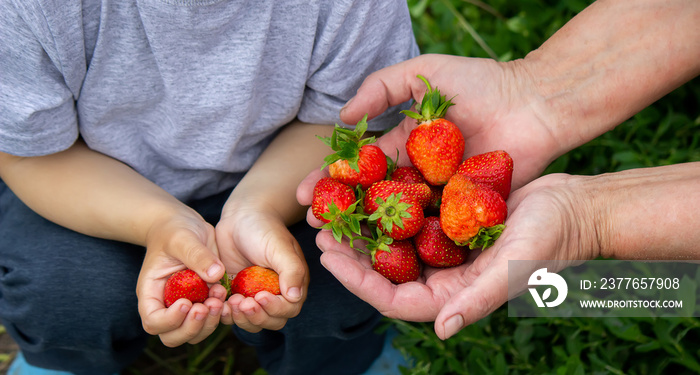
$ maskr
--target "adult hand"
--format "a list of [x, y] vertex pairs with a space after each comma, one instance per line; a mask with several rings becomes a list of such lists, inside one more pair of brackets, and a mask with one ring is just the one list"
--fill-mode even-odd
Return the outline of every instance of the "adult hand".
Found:
[[410, 321], [435, 321], [435, 331], [441, 339], [447, 339], [467, 325], [482, 319], [508, 300], [508, 260], [561, 260], [562, 267], [578, 260], [592, 259], [598, 256], [599, 248], [590, 213], [580, 181], [584, 178], [560, 174], [545, 176], [512, 193], [508, 203], [510, 215], [506, 222], [506, 229], [494, 246], [482, 252], [474, 252], [468, 262], [458, 267], [445, 269], [425, 268], [419, 281], [395, 285], [373, 270], [368, 256], [337, 242], [328, 231], [322, 231], [316, 239], [324, 253], [321, 257], [322, 264], [341, 281], [348, 290], [375, 307], [385, 316]]
[[[557, 138], [557, 130], [545, 110], [545, 105], [533, 90], [534, 85], [523, 65], [518, 62], [500, 63], [492, 60], [442, 55], [423, 55], [376, 72], [367, 77], [354, 98], [349, 101], [341, 112], [341, 119], [348, 124], [354, 124], [367, 113], [370, 118], [378, 115], [389, 107], [411, 100], [421, 101], [427, 87], [416, 75], [421, 75], [427, 78], [431, 85], [456, 104], [448, 109], [446, 117], [459, 127], [465, 138], [465, 157], [498, 149], [506, 150], [513, 158], [516, 165], [513, 180], [513, 189], [518, 188], [538, 176], [551, 161], [567, 150], [562, 149]], [[416, 121], [407, 117], [395, 128], [376, 142], [386, 154], [393, 157], [398, 149], [401, 157], [399, 164], [405, 165], [409, 163], [405, 149], [405, 143], [411, 130], [416, 127]]]
[[[168, 216], [163, 220], [154, 224], [149, 231], [146, 241], [146, 254], [137, 284], [138, 305], [144, 328], [149, 334], [158, 335], [166, 346], [173, 347], [186, 343], [196, 344], [209, 336], [219, 324], [222, 314], [230, 315], [230, 309], [224, 305], [227, 290], [218, 282], [224, 273], [223, 263], [219, 260], [214, 234], [214, 228], [200, 217], [197, 213], [184, 206], [181, 211]], [[180, 299], [166, 309], [163, 300], [163, 291], [169, 275], [189, 267], [211, 285], [209, 298], [202, 303], [193, 303], [186, 299]]]
[[[306, 297], [309, 281], [308, 270], [303, 253], [298, 243], [275, 210], [250, 198], [239, 199], [235, 191], [224, 208], [222, 218], [216, 227], [217, 241], [221, 254], [221, 258], [231, 275], [248, 266], [257, 265], [275, 270], [279, 274], [281, 295], [273, 295], [267, 292], [260, 292], [254, 297], [245, 297], [240, 294], [234, 294], [227, 302], [233, 314], [230, 322], [249, 332], [257, 332], [263, 329], [279, 330], [285, 325], [288, 319], [297, 316]], [[227, 318], [224, 323], [230, 323]]]

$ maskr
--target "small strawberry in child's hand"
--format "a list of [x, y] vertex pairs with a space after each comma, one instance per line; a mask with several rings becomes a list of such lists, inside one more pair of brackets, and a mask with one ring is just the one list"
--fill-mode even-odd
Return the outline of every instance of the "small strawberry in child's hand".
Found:
[[469, 244], [470, 248], [479, 248], [484, 249], [492, 245], [502, 232], [505, 227], [504, 222], [507, 215], [507, 206], [502, 196], [495, 191], [481, 184], [473, 182], [469, 177], [461, 174], [455, 174], [444, 188], [440, 211], [440, 225], [447, 236], [459, 244]]
[[231, 292], [234, 294], [241, 294], [247, 297], [254, 297], [258, 292], [265, 291], [275, 295], [281, 295], [278, 274], [273, 270], [255, 265], [245, 268], [237, 273], [233, 280], [231, 282]]
[[325, 163], [322, 168], [328, 166], [330, 176], [347, 185], [354, 187], [359, 184], [366, 190], [371, 184], [385, 178], [388, 170], [387, 157], [380, 148], [374, 145], [375, 137], [362, 138], [367, 128], [367, 114], [363, 119], [357, 123], [354, 130], [343, 128], [336, 124], [332, 137], [318, 137], [335, 152], [324, 159]]
[[502, 196], [504, 200], [507, 200], [511, 189], [511, 185], [513, 170], [513, 160], [507, 152], [502, 150], [497, 150], [470, 157], [463, 161], [458, 168], [456, 173], [462, 174], [468, 176], [475, 182], [483, 184], [498, 192]]
[[394, 283], [399, 284], [417, 280], [420, 276], [421, 268], [416, 251], [413, 244], [410, 240], [393, 240], [384, 238], [380, 239], [378, 243], [372, 243], [368, 244], [368, 249], [371, 253], [373, 269]]
[[461, 265], [466, 261], [469, 251], [468, 246], [461, 246], [457, 244], [444, 233], [440, 225], [440, 219], [435, 216], [430, 216], [425, 218], [425, 223], [422, 228], [414, 238], [414, 242], [419, 258], [427, 265], [438, 268], [453, 267]]
[[453, 103], [440, 94], [437, 88], [433, 90], [426, 78], [418, 76], [426, 85], [427, 90], [420, 104], [415, 104], [416, 112], [407, 110], [401, 112], [418, 121], [418, 126], [412, 130], [406, 142], [406, 150], [412, 164], [419, 170], [430, 185], [444, 185], [456, 171], [463, 158], [464, 148], [464, 138], [458, 127], [453, 123], [443, 118], [447, 110]]
[[170, 276], [166, 282], [164, 290], [164, 303], [166, 307], [169, 307], [181, 298], [185, 298], [189, 300], [193, 303], [202, 303], [209, 297], [209, 286], [197, 273], [190, 269], [186, 269], [177, 272]]

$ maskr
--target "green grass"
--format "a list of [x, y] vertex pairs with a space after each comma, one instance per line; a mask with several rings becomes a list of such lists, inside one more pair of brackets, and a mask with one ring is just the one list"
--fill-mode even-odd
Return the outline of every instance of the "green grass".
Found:
[[[644, 318], [508, 318], [506, 308], [502, 307], [491, 315], [468, 327], [446, 341], [437, 340], [431, 323], [412, 323], [386, 320], [400, 331], [394, 345], [414, 358], [413, 366], [400, 372], [407, 374], [687, 374], [700, 373], [700, 321], [696, 318], [660, 319]], [[494, 0], [483, 3], [478, 0], [408, 0], [414, 24], [414, 31], [423, 52], [494, 58], [503, 61], [522, 57], [537, 47], [590, 2], [581, 0]], [[560, 157], [545, 171], [589, 175], [640, 167], [658, 166], [700, 160], [700, 82], [695, 79], [642, 111], [610, 132]], [[251, 349], [240, 344], [227, 329], [222, 328], [201, 344], [166, 349], [155, 336], [141, 359], [127, 370], [126, 374], [261, 374]]]

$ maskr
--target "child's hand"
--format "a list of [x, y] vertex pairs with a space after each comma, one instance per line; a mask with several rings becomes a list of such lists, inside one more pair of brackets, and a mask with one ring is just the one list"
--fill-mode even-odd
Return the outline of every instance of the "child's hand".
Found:
[[249, 332], [257, 332], [263, 329], [278, 330], [284, 327], [288, 319], [297, 316], [306, 297], [309, 280], [307, 266], [299, 244], [286, 227], [276, 210], [269, 205], [250, 199], [236, 199], [235, 192], [224, 207], [221, 220], [216, 227], [216, 237], [222, 260], [231, 275], [250, 265], [257, 265], [275, 270], [280, 275], [280, 287], [282, 295], [273, 295], [267, 292], [260, 292], [254, 297], [244, 297], [239, 294], [232, 295], [227, 303], [232, 313], [231, 317], [223, 317], [221, 321], [228, 324], [232, 323]]
[[[188, 207], [183, 207], [181, 211], [168, 216], [165, 220], [154, 224], [149, 231], [147, 239], [147, 250], [137, 286], [138, 305], [144, 328], [148, 333], [159, 336], [166, 346], [172, 347], [187, 343], [195, 344], [203, 340], [215, 330], [223, 313], [230, 316], [230, 308], [224, 304], [227, 290], [217, 283], [224, 273], [223, 263], [218, 259], [218, 253], [214, 236], [214, 228]], [[185, 299], [180, 299], [167, 309], [163, 303], [163, 292], [166, 280], [172, 273], [187, 268], [192, 269], [211, 285], [209, 297], [204, 303], [192, 303]]]

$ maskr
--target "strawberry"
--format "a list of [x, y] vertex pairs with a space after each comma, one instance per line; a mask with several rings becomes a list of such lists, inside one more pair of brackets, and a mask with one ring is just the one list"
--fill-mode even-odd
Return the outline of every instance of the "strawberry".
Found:
[[416, 112], [407, 110], [401, 112], [418, 121], [418, 126], [412, 130], [406, 142], [406, 150], [412, 164], [418, 168], [429, 184], [434, 185], [444, 185], [455, 172], [463, 159], [464, 147], [464, 138], [458, 127], [453, 123], [443, 118], [448, 108], [454, 104], [450, 100], [446, 100], [437, 89], [433, 90], [427, 80], [419, 74], [418, 78], [426, 84], [427, 90], [421, 103], [415, 105]]
[[468, 247], [458, 245], [444, 233], [440, 225], [440, 219], [435, 216], [430, 216], [425, 218], [425, 223], [421, 230], [414, 236], [414, 242], [419, 258], [426, 264], [433, 267], [441, 268], [458, 266], [465, 262], [468, 254]]
[[390, 175], [390, 180], [403, 182], [408, 183], [428, 183], [418, 169], [414, 166], [401, 166], [403, 167], [398, 167], [393, 170]]
[[462, 174], [468, 176], [475, 182], [488, 186], [499, 193], [506, 201], [508, 197], [511, 189], [511, 184], [513, 169], [513, 160], [507, 152], [502, 150], [497, 150], [470, 157], [463, 161], [458, 168], [456, 173]]
[[[427, 184], [427, 182], [418, 169], [414, 166], [403, 166], [395, 169], [390, 175], [390, 180], [409, 183], [420, 183]], [[428, 185], [431, 190], [431, 194], [427, 201], [423, 200], [421, 203], [425, 214], [439, 214], [439, 208], [443, 185]]]
[[455, 174], [444, 188], [440, 210], [440, 223], [443, 230], [448, 237], [460, 244], [469, 244], [470, 248], [479, 248], [484, 249], [493, 244], [505, 227], [503, 224], [507, 215], [507, 206], [501, 195], [495, 191], [483, 185], [474, 182], [468, 177], [461, 174]]
[[333, 221], [336, 217], [331, 212], [331, 207], [334, 207], [338, 212], [343, 212], [352, 206], [356, 201], [356, 196], [354, 191], [350, 186], [346, 185], [335, 179], [330, 177], [326, 177], [319, 180], [316, 184], [313, 190], [312, 211], [313, 215], [318, 219], [326, 223]]
[[371, 253], [373, 269], [394, 283], [399, 284], [417, 280], [420, 275], [420, 263], [417, 256], [415, 248], [410, 240], [381, 241], [379, 245], [374, 246], [368, 245], [368, 250], [371, 249]]
[[246, 297], [254, 297], [258, 292], [265, 291], [275, 295], [281, 295], [278, 274], [273, 270], [259, 266], [254, 265], [239, 271], [231, 282], [231, 292], [234, 294], [238, 293], [243, 295]]
[[376, 137], [362, 138], [367, 128], [367, 114], [363, 119], [357, 123], [354, 130], [345, 129], [336, 124], [335, 128], [331, 137], [318, 137], [335, 152], [324, 158], [323, 169], [328, 165], [330, 176], [344, 183], [353, 187], [360, 185], [366, 190], [371, 184], [386, 177], [388, 165], [386, 156], [380, 148], [372, 144]]
[[319, 180], [316, 184], [313, 191], [312, 208], [312, 212], [315, 217], [325, 223], [321, 228], [331, 230], [335, 239], [341, 243], [343, 235], [351, 237], [353, 233], [361, 234], [360, 221], [367, 217], [356, 210], [359, 202], [356, 198], [355, 191], [350, 187], [331, 177], [326, 177]]
[[385, 199], [381, 197], [377, 197], [375, 202], [378, 206], [376, 210], [369, 216], [368, 221], [376, 221], [377, 227], [388, 236], [396, 240], [401, 240], [409, 238], [413, 236], [423, 227], [424, 215], [422, 208], [415, 198], [405, 193], [390, 193]]
[[383, 180], [374, 183], [366, 191], [363, 199], [364, 211], [368, 214], [373, 214], [378, 207], [377, 198], [381, 198], [385, 200], [390, 194], [402, 193], [415, 199], [421, 207], [426, 207], [430, 204], [432, 197], [432, 191], [428, 185], [423, 183], [406, 183], [398, 181], [388, 180]]
[[209, 297], [209, 286], [198, 274], [190, 269], [186, 269], [177, 272], [170, 276], [166, 282], [163, 295], [165, 307], [169, 307], [179, 299], [184, 298], [188, 299], [193, 303], [202, 303]]

